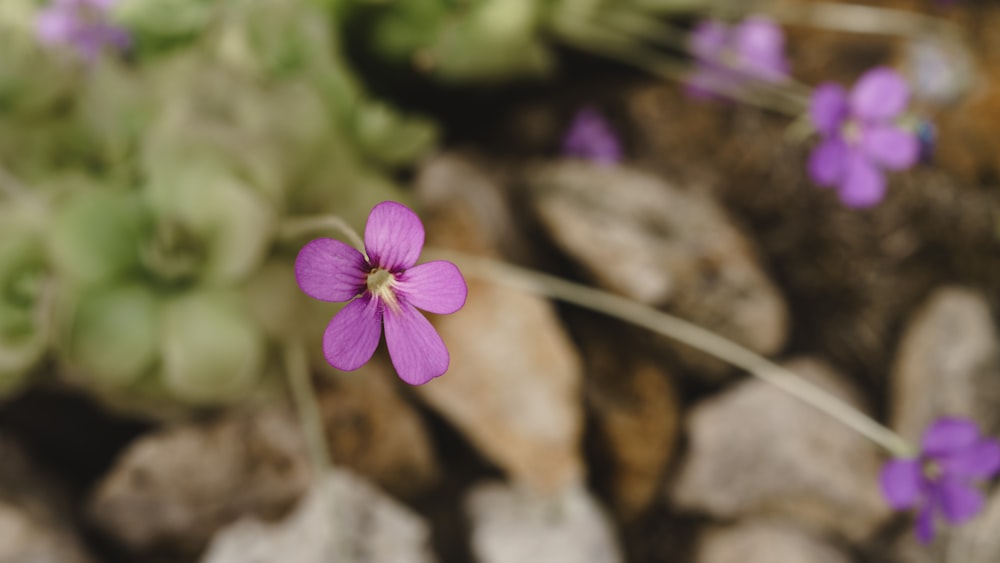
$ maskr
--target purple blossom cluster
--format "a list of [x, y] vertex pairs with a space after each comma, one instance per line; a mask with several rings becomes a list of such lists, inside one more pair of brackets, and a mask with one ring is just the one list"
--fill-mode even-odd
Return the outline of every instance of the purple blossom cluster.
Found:
[[731, 97], [749, 82], [755, 81], [770, 82], [781, 82], [787, 78], [789, 67], [785, 54], [785, 40], [782, 28], [769, 18], [762, 16], [751, 16], [733, 26], [714, 20], [708, 20], [701, 23], [692, 31], [688, 44], [697, 64], [696, 69], [686, 82], [688, 92], [696, 98]]
[[605, 117], [596, 109], [592, 107], [584, 107], [578, 111], [574, 117], [563, 138], [561, 151], [564, 156], [589, 160], [601, 164], [609, 165], [619, 163], [623, 157], [623, 152], [619, 139]]
[[53, 0], [50, 5], [36, 17], [36, 34], [41, 43], [48, 46], [66, 46], [72, 48], [87, 62], [95, 61], [106, 49], [122, 51], [131, 45], [131, 38], [128, 32], [110, 21], [109, 12], [118, 0]]
[[424, 243], [424, 228], [416, 214], [404, 205], [394, 202], [383, 202], [374, 207], [369, 216], [364, 235], [365, 254], [338, 240], [322, 238], [311, 241], [301, 249], [295, 263], [296, 280], [304, 293], [318, 300], [349, 303], [331, 319], [323, 338], [323, 349], [327, 360], [333, 367], [346, 371], [356, 370], [370, 360], [378, 346], [384, 325], [385, 339], [391, 360], [400, 378], [411, 385], [421, 385], [445, 373], [450, 363], [450, 356], [440, 336], [418, 309], [437, 314], [452, 314], [464, 306], [468, 288], [456, 265], [446, 261], [434, 261], [416, 265]]
[[880, 477], [882, 490], [890, 506], [898, 510], [917, 508], [916, 533], [919, 542], [929, 543], [935, 535], [935, 520], [939, 516], [952, 525], [966, 522], [982, 510], [984, 503], [983, 494], [975, 487], [976, 483], [994, 477], [1000, 470], [1000, 441], [982, 436], [974, 422], [962, 418], [946, 417], [937, 420], [929, 427], [922, 438], [920, 456], [914, 459], [901, 459], [890, 461], [883, 469]]
[[812, 122], [823, 138], [811, 154], [808, 165], [809, 174], [820, 186], [835, 187], [843, 203], [849, 207], [862, 208], [873, 206], [882, 200], [886, 191], [886, 180], [882, 170], [904, 170], [914, 165], [920, 157], [920, 146], [917, 134], [900, 123], [908, 104], [909, 88], [905, 80], [894, 70], [882, 66], [864, 73], [850, 92], [838, 84], [825, 83], [816, 88], [811, 100], [809, 114]]

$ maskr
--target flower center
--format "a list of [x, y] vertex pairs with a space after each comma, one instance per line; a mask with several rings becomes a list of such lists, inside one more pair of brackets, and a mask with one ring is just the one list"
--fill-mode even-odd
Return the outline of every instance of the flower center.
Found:
[[842, 131], [843, 137], [846, 143], [853, 146], [858, 144], [861, 140], [862, 134], [861, 126], [855, 119], [848, 119], [842, 127]]
[[394, 311], [398, 311], [399, 307], [397, 298], [393, 288], [396, 281], [394, 274], [382, 268], [373, 268], [369, 273], [366, 279], [366, 285], [369, 292], [374, 296], [383, 302]]
[[943, 471], [940, 465], [933, 460], [923, 460], [921, 469], [924, 476], [928, 479], [933, 481], [940, 479], [943, 475]]

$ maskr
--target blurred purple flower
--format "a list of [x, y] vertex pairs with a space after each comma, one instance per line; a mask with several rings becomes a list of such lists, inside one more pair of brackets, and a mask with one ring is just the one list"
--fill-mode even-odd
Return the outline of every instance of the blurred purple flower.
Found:
[[38, 15], [36, 21], [36, 34], [40, 42], [48, 46], [69, 46], [76, 50], [83, 59], [89, 62], [93, 61], [107, 48], [118, 50], [124, 50], [130, 45], [131, 39], [127, 31], [110, 22], [108, 12], [118, 0], [52, 0], [49, 6]]
[[960, 524], [969, 520], [983, 508], [984, 500], [982, 493], [975, 488], [975, 481], [990, 479], [1000, 471], [1000, 442], [981, 435], [975, 423], [967, 419], [943, 417], [937, 420], [926, 430], [922, 440], [920, 456], [916, 459], [899, 459], [888, 462], [883, 469], [880, 477], [882, 491], [891, 507], [898, 510], [917, 507], [916, 535], [919, 541], [926, 544], [933, 539], [935, 531], [935, 514], [941, 514], [949, 524]]
[[300, 287], [309, 297], [328, 302], [350, 302], [333, 317], [324, 334], [323, 347], [327, 361], [335, 368], [347, 371], [358, 369], [371, 358], [378, 345], [384, 320], [386, 342], [392, 362], [401, 379], [412, 385], [423, 384], [445, 373], [451, 359], [442, 340], [430, 323], [417, 309], [439, 314], [452, 314], [465, 305], [467, 286], [458, 268], [449, 261], [436, 261], [415, 265], [424, 244], [424, 229], [417, 215], [404, 205], [389, 201], [375, 205], [368, 218], [364, 238], [366, 256], [354, 248], [338, 240], [323, 238], [310, 241], [300, 251], [295, 263], [295, 274]]
[[810, 104], [810, 118], [823, 139], [810, 156], [808, 167], [810, 176], [820, 186], [836, 186], [842, 202], [849, 207], [860, 208], [873, 206], [882, 200], [885, 194], [886, 182], [881, 169], [902, 170], [913, 166], [919, 158], [919, 143], [915, 133], [898, 125], [897, 121], [903, 114], [908, 103], [909, 89], [904, 79], [892, 69], [880, 67], [868, 71], [859, 79], [850, 93], [838, 84], [825, 83], [815, 89]]
[[751, 16], [732, 27], [715, 20], [707, 20], [697, 25], [689, 39], [689, 45], [697, 63], [697, 68], [686, 82], [688, 92], [695, 97], [708, 98], [717, 96], [732, 97], [746, 83], [751, 81], [778, 82], [787, 79], [789, 66], [784, 52], [785, 40], [781, 27], [772, 20], [763, 16]]
[[563, 139], [562, 146], [562, 155], [586, 159], [601, 164], [617, 164], [623, 159], [623, 153], [619, 140], [603, 115], [593, 107], [584, 107], [576, 113]]

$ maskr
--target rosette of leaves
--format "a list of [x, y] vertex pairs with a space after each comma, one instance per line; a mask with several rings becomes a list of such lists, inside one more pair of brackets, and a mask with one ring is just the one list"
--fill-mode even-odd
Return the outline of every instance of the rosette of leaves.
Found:
[[47, 349], [51, 332], [49, 315], [53, 288], [47, 267], [43, 232], [45, 216], [43, 208], [33, 202], [19, 201], [7, 201], [0, 204], [0, 395], [5, 395], [22, 386]]
[[262, 197], [222, 166], [193, 162], [179, 172], [155, 174], [140, 191], [89, 190], [71, 195], [57, 210], [48, 236], [52, 263], [63, 279], [60, 304], [59, 349], [63, 363], [73, 373], [105, 395], [158, 399], [167, 398], [190, 404], [215, 404], [242, 400], [259, 388], [267, 366], [267, 338], [244, 302], [241, 284], [259, 267], [270, 246], [276, 218], [273, 210]]

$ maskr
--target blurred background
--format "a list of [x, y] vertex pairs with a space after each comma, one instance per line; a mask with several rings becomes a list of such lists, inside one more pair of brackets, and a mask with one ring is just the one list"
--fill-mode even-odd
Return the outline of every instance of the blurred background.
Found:
[[[913, 441], [940, 415], [971, 417], [987, 435], [1000, 431], [1000, 8], [994, 0], [887, 0], [883, 2], [688, 0], [1, 0], [0, 5], [0, 562], [87, 562], [798, 563], [992, 563], [1000, 559], [1000, 492], [991, 493], [977, 518], [922, 545], [914, 539], [912, 514], [891, 512], [878, 488], [886, 453], [833, 418], [712, 357], [602, 314], [515, 289], [468, 270], [468, 304], [454, 316], [429, 316], [452, 353], [449, 373], [419, 388], [399, 381], [383, 347], [357, 372], [338, 373], [322, 357], [323, 329], [341, 305], [310, 300], [296, 285], [293, 266], [298, 249], [316, 237], [341, 237], [329, 218], [336, 215], [360, 232], [373, 205], [390, 199], [411, 206], [423, 219], [429, 247], [502, 260], [586, 284], [685, 318], [776, 361]], [[807, 162], [820, 140], [808, 115], [813, 86], [833, 81], [847, 89], [870, 68], [892, 66], [909, 84], [906, 110], [895, 123], [920, 143], [919, 161], [901, 171], [885, 170], [886, 194], [870, 205], [852, 207], [814, 181]], [[741, 25], [766, 21], [759, 36]]]

